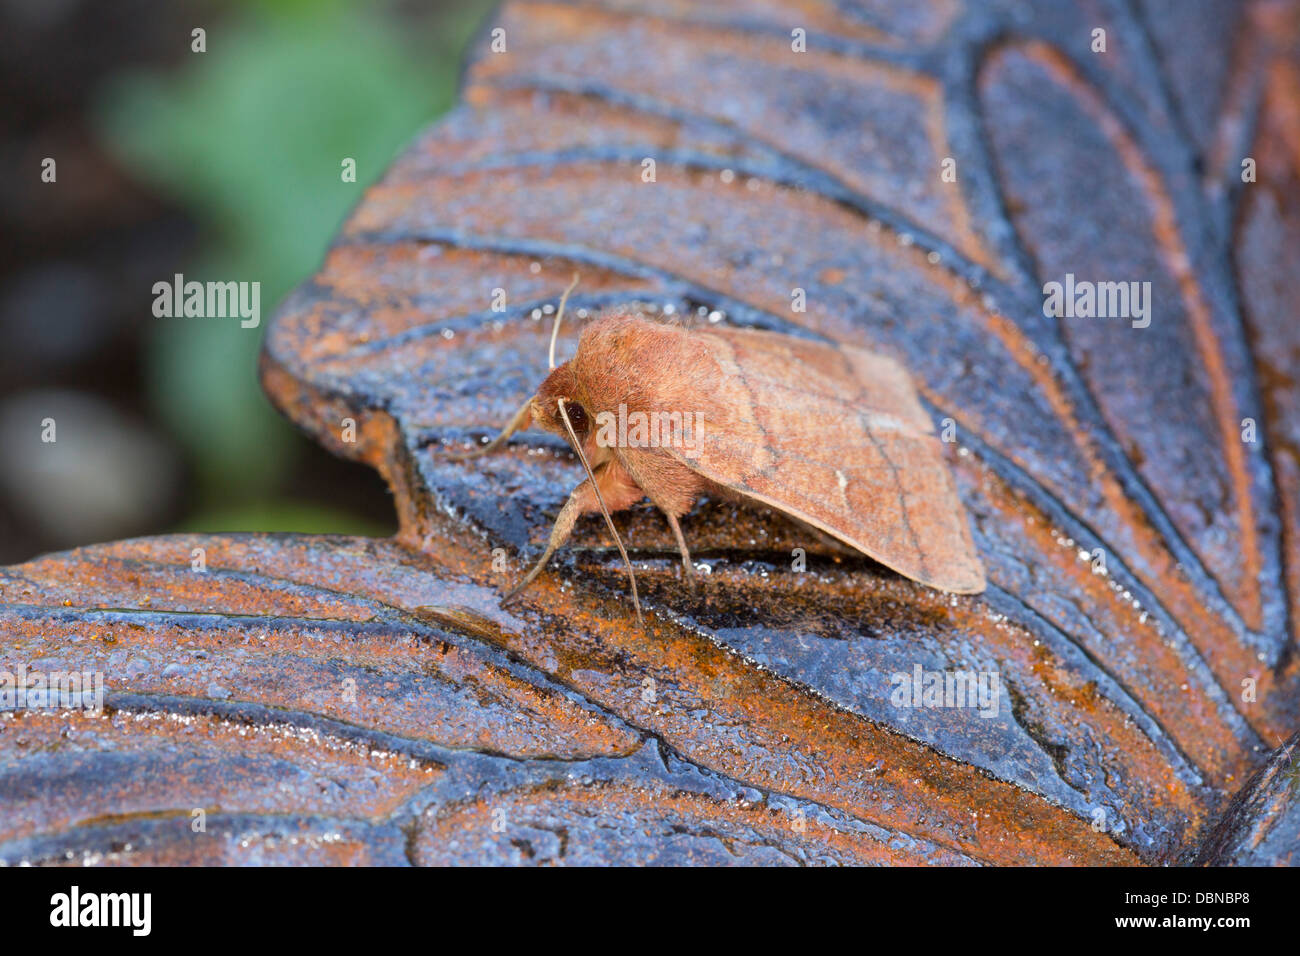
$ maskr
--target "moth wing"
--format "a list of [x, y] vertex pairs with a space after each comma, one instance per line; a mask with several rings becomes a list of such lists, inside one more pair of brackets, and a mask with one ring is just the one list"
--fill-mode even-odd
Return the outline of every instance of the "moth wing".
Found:
[[838, 347], [777, 334], [747, 330], [712, 330], [700, 334], [721, 373], [712, 385], [711, 407], [729, 409], [725, 423], [703, 422], [693, 448], [672, 448], [671, 454], [705, 478], [814, 526], [901, 574], [928, 586], [955, 593], [982, 593], [986, 585], [984, 569], [973, 544], [967, 517], [936, 436], [905, 369], [889, 358], [851, 347]]

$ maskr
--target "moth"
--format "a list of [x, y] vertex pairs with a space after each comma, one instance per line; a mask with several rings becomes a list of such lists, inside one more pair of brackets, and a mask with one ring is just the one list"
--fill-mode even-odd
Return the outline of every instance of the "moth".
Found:
[[765, 331], [715, 327], [692, 329], [635, 312], [613, 310], [586, 325], [573, 358], [556, 366], [555, 347], [563, 311], [577, 276], [560, 301], [550, 343], [550, 373], [491, 443], [457, 458], [472, 458], [499, 449], [513, 434], [532, 425], [567, 439], [586, 472], [559, 512], [542, 556], [506, 597], [512, 599], [538, 576], [584, 514], [601, 511], [626, 566], [638, 621], [642, 619], [635, 575], [611, 516], [647, 498], [663, 512], [677, 543], [688, 580], [695, 571], [679, 521], [703, 494], [759, 502], [817, 529], [914, 581], [949, 593], [972, 594], [985, 590], [985, 573], [937, 436], [905, 369], [892, 359], [859, 348], [828, 344]]

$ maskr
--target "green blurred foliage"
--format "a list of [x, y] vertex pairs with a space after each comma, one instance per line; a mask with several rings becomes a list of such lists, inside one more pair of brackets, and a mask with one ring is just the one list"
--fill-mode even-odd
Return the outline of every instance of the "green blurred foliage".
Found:
[[331, 533], [372, 537], [386, 537], [392, 533], [392, 528], [382, 526], [351, 513], [315, 503], [303, 503], [282, 499], [267, 501], [253, 501], [237, 504], [228, 508], [214, 508], [200, 511], [186, 517], [172, 531], [182, 533], [199, 533], [217, 531], [247, 531], [252, 530], [305, 533]]
[[[242, 329], [237, 319], [154, 319], [150, 314], [147, 386], [160, 418], [172, 429], [196, 471], [200, 509], [244, 530], [288, 530], [281, 523], [294, 506], [270, 500], [291, 463], [290, 427], [268, 404], [256, 381], [256, 358], [262, 335], [277, 302], [316, 269], [333, 234], [361, 194], [419, 129], [452, 105], [464, 49], [492, 5], [484, 1], [438, 5], [416, 14], [379, 4], [325, 0], [252, 0], [232, 6], [220, 19], [206, 24], [206, 53], [188, 52], [171, 72], [123, 74], [107, 87], [99, 112], [103, 137], [128, 170], [159, 187], [187, 208], [203, 230], [203, 250], [184, 270], [186, 280], [261, 281], [262, 328]], [[321, 511], [319, 527], [297, 509], [295, 524], [298, 530], [343, 530], [336, 515]], [[356, 159], [357, 183], [342, 182], [342, 161]], [[142, 289], [141, 310], [150, 310], [153, 296]]]

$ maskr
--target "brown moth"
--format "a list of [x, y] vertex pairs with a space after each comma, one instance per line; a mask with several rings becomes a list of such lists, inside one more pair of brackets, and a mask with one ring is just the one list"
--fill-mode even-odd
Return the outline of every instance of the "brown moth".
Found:
[[905, 369], [891, 359], [858, 348], [831, 345], [769, 332], [715, 327], [691, 329], [630, 312], [613, 312], [595, 319], [583, 330], [574, 358], [556, 367], [555, 340], [572, 283], [560, 303], [550, 345], [550, 374], [494, 440], [464, 458], [497, 450], [512, 434], [532, 424], [568, 439], [587, 473], [559, 512], [543, 555], [506, 599], [512, 598], [536, 578], [585, 513], [602, 512], [628, 570], [638, 621], [641, 616], [634, 572], [610, 515], [649, 498], [665, 515], [679, 547], [686, 576], [694, 571], [679, 521], [703, 494], [758, 501], [814, 527], [910, 579], [945, 592], [972, 594], [985, 590], [985, 575], [939, 442]]

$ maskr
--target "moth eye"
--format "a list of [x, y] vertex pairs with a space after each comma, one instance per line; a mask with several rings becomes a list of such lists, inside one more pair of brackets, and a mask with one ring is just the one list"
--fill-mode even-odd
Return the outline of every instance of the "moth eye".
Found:
[[587, 431], [588, 425], [588, 416], [585, 409], [579, 404], [566, 402], [564, 408], [570, 422], [575, 432], [579, 434], [583, 434]]

